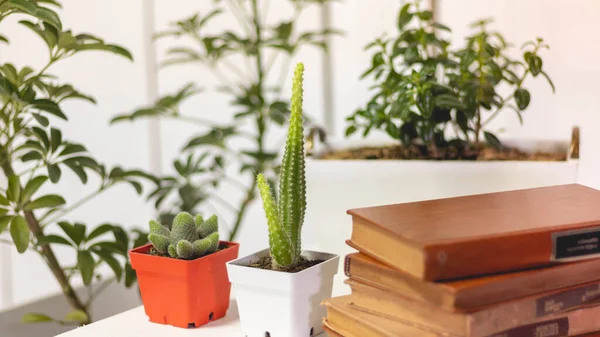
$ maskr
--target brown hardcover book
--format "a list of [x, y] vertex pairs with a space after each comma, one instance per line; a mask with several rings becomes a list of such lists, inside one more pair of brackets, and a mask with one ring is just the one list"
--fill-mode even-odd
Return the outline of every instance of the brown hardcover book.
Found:
[[[392, 316], [385, 316], [357, 306], [352, 303], [352, 295], [325, 300], [322, 304], [327, 307], [327, 316], [325, 325], [339, 334], [348, 337], [396, 337], [400, 336], [423, 337], [437, 337], [441, 336], [452, 337], [463, 337], [459, 335], [453, 334], [447, 331], [437, 331], [425, 325], [417, 325], [404, 319]], [[591, 333], [600, 330], [600, 306], [592, 306], [556, 315], [550, 316], [530, 324], [520, 325], [485, 337], [552, 337], [575, 336]]]
[[352, 295], [349, 301], [354, 305], [371, 313], [386, 317], [393, 317], [410, 322], [416, 326], [424, 326], [441, 333], [448, 333], [456, 336], [485, 337], [509, 330], [519, 326], [524, 326], [546, 320], [559, 314], [567, 318], [565, 312], [589, 306], [597, 305], [600, 298], [600, 281], [566, 289], [559, 291], [549, 292], [499, 304], [468, 313], [460, 313], [441, 310], [425, 302], [391, 294], [383, 290], [350, 280], [346, 280], [352, 290]]
[[600, 259], [595, 259], [555, 265], [548, 267], [467, 279], [442, 282], [423, 281], [407, 273], [396, 270], [372, 258], [361, 253], [354, 253], [346, 256], [345, 263], [345, 274], [351, 279], [413, 299], [427, 302], [441, 309], [449, 311], [472, 311], [489, 305], [535, 294], [559, 289], [595, 281], [600, 279]]
[[338, 332], [334, 330], [333, 331], [333, 326], [332, 328], [324, 317], [323, 322], [323, 326], [324, 330], [327, 334], [327, 337], [347, 337], [349, 336], [345, 336]]
[[347, 304], [350, 300], [350, 296], [344, 296], [324, 300], [321, 304], [327, 307], [327, 316], [324, 325], [337, 333], [346, 337], [389, 337], [393, 336], [428, 337], [438, 337], [441, 335], [406, 324], [400, 324], [399, 322], [385, 318], [362, 311], [350, 308]]
[[353, 229], [351, 241], [363, 250], [383, 262], [425, 280], [443, 280], [508, 271], [597, 256], [600, 252], [600, 191], [580, 185], [572, 184], [539, 188], [485, 194], [391, 205], [354, 209], [347, 211], [353, 218]]

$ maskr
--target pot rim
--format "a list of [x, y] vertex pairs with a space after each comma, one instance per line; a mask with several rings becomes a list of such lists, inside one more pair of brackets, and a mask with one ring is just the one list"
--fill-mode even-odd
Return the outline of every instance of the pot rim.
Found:
[[238, 262], [249, 257], [256, 255], [261, 255], [261, 253], [265, 253], [270, 254], [270, 248], [267, 248], [244, 256], [231, 261], [226, 262], [227, 267], [232, 268], [241, 267], [246, 268], [249, 270], [254, 270], [261, 271], [265, 273], [280, 273], [290, 275], [301, 275], [306, 272], [307, 273], [310, 271], [336, 259], [339, 259], [340, 255], [338, 254], [318, 251], [306, 250], [302, 250], [301, 256], [307, 253], [319, 254], [323, 254], [327, 256], [323, 261], [303, 270], [296, 272], [291, 272], [279, 271], [267, 269], [255, 268]]
[[153, 245], [150, 243], [129, 250], [129, 256], [133, 255], [142, 256], [150, 258], [163, 259], [171, 261], [178, 263], [193, 263], [205, 258], [209, 258], [214, 256], [218, 256], [230, 249], [240, 245], [239, 243], [226, 241], [219, 241], [219, 245], [225, 244], [227, 247], [219, 251], [203, 256], [191, 260], [187, 260], [168, 257], [162, 256], [152, 255], [147, 253], [146, 249]]

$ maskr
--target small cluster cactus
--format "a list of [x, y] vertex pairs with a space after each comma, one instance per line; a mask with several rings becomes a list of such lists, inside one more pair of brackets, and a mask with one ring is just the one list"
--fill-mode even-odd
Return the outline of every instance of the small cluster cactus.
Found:
[[270, 254], [275, 268], [292, 266], [300, 262], [301, 246], [301, 232], [306, 206], [306, 191], [303, 122], [302, 118], [303, 80], [304, 65], [300, 62], [295, 69], [292, 86], [291, 113], [287, 138], [280, 171], [279, 184], [279, 198], [277, 202], [271, 192], [269, 184], [262, 174], [258, 174], [257, 181], [267, 219], [269, 234]]
[[218, 218], [214, 215], [205, 220], [199, 215], [193, 216], [186, 212], [180, 212], [174, 219], [170, 230], [161, 224], [153, 220], [149, 222], [150, 230], [148, 238], [156, 251], [163, 254], [167, 254], [173, 258], [186, 259], [192, 259], [215, 252], [219, 245]]

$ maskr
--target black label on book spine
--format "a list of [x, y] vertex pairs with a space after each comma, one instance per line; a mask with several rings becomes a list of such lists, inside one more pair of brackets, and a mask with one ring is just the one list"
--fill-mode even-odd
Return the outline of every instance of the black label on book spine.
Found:
[[568, 336], [569, 326], [569, 321], [567, 317], [557, 319], [521, 326], [488, 336], [489, 337], [557, 337]]
[[540, 298], [541, 299], [536, 300], [536, 317], [542, 317], [566, 311], [577, 307], [583, 304], [594, 302], [600, 299], [600, 284], [594, 284], [573, 289]]
[[585, 229], [552, 233], [553, 248], [552, 259], [555, 260], [572, 260], [589, 257], [592, 255], [600, 254], [600, 227], [596, 227]]

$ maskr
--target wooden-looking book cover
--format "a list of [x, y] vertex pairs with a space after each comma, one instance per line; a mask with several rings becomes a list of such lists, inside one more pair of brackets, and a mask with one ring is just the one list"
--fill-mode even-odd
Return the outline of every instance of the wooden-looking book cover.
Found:
[[441, 282], [432, 282], [419, 279], [409, 274], [392, 268], [362, 253], [355, 253], [345, 256], [345, 274], [351, 279], [373, 286], [410, 298], [427, 302], [441, 309], [449, 311], [471, 311], [496, 303], [591, 282], [600, 279], [600, 259], [592, 259], [509, 273], [499, 274], [481, 277]]
[[324, 317], [323, 322], [323, 328], [326, 333], [327, 336], [330, 337], [347, 337], [349, 336], [344, 336], [341, 334], [333, 330], [333, 328], [328, 325], [328, 323]]
[[381, 261], [425, 280], [440, 280], [502, 272], [597, 256], [600, 252], [600, 191], [577, 184], [563, 185], [399, 204], [354, 209], [347, 211], [353, 218], [353, 229], [351, 241]]
[[350, 296], [343, 296], [325, 300], [321, 303], [327, 308], [327, 316], [324, 322], [324, 325], [337, 333], [346, 337], [395, 337], [399, 336], [422, 337], [439, 337], [439, 334], [411, 326], [409, 321], [408, 324], [400, 324], [396, 321], [385, 318], [362, 311], [350, 308], [347, 304], [350, 300]]
[[467, 313], [448, 312], [437, 308], [423, 301], [414, 300], [354, 281], [348, 279], [347, 283], [352, 288], [352, 295], [349, 301], [356, 306], [384, 317], [395, 317], [412, 323], [418, 326], [426, 326], [436, 331], [445, 332], [457, 336], [484, 337], [496, 334], [516, 327], [544, 321], [559, 314], [566, 315], [566, 312], [589, 306], [597, 305], [600, 298], [600, 281], [558, 291], [550, 292], [498, 304], [479, 310]]
[[[452, 334], [447, 331], [437, 331], [426, 325], [418, 325], [398, 317], [382, 315], [357, 306], [352, 303], [352, 295], [330, 299], [322, 302], [327, 308], [326, 325], [339, 334], [348, 337], [396, 337], [400, 336], [423, 337], [437, 337], [441, 336], [452, 337], [463, 337], [460, 335]], [[552, 337], [575, 336], [587, 334], [593, 335], [600, 330], [600, 306], [592, 306], [545, 318], [530, 324], [515, 326], [509, 329], [485, 337]]]

